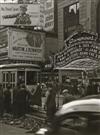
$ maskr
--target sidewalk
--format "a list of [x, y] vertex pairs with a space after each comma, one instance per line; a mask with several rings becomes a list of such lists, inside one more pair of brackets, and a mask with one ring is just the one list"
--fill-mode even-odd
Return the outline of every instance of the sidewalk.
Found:
[[[44, 110], [45, 98], [47, 97], [42, 97], [42, 107], [34, 106], [36, 105], [32, 106], [31, 107], [33, 111], [31, 114], [26, 114], [27, 117], [35, 118], [35, 119], [44, 121], [47, 117], [46, 115], [46, 111]], [[56, 104], [57, 108], [61, 107], [63, 102], [63, 96], [61, 95], [58, 96], [57, 94], [56, 99]]]

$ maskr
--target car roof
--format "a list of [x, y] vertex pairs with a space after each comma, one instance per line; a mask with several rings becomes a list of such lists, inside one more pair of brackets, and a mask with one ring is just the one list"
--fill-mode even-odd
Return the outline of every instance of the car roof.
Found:
[[79, 100], [73, 101], [69, 103], [64, 104], [59, 110], [59, 111], [56, 112], [55, 116], [59, 116], [71, 113], [76, 112], [95, 112], [100, 113], [100, 99], [86, 99], [84, 100]]

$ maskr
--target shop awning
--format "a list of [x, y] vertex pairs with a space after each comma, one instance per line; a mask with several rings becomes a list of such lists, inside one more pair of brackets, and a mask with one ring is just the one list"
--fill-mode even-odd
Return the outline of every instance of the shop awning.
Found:
[[75, 61], [74, 61], [63, 67], [56, 67], [56, 69], [61, 70], [81, 70], [82, 72], [82, 70], [86, 71], [93, 70], [100, 68], [100, 62], [95, 60], [89, 59], [80, 59]]

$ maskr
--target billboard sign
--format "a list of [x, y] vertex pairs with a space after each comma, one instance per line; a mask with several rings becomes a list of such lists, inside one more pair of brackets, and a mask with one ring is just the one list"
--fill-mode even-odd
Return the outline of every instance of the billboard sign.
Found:
[[45, 23], [44, 30], [46, 31], [50, 31], [54, 29], [54, 0], [46, 0], [45, 5], [45, 9], [44, 22]]
[[1, 59], [6, 56], [8, 56], [8, 34], [6, 29], [2, 30], [0, 32], [0, 59]]
[[1, 17], [0, 16], [1, 23], [0, 21], [1, 25], [14, 26], [18, 26], [22, 25], [27, 26], [38, 26], [40, 23], [40, 7], [38, 3], [30, 4], [18, 4], [11, 3], [7, 4], [0, 4], [0, 9], [1, 15], [0, 13]]
[[36, 61], [40, 61], [44, 60], [44, 49], [45, 39], [45, 35], [43, 33], [35, 32], [23, 31], [18, 29], [16, 30], [11, 30], [10, 38], [9, 47], [9, 58], [17, 60], [23, 60]]

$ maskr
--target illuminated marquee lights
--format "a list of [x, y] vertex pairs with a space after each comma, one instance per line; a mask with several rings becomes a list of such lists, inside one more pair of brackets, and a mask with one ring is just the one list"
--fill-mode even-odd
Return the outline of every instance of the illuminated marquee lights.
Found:
[[17, 3], [19, 1], [17, 0], [0, 0], [0, 3]]

